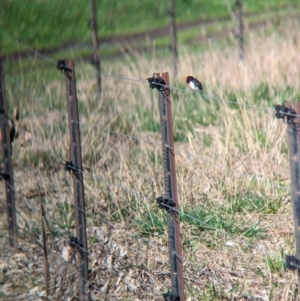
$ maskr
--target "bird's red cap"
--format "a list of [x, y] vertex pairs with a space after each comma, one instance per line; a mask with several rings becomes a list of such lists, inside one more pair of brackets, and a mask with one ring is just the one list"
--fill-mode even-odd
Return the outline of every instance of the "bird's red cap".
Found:
[[189, 83], [189, 82], [192, 78], [192, 76], [186, 76], [185, 78], [185, 82], [188, 83]]

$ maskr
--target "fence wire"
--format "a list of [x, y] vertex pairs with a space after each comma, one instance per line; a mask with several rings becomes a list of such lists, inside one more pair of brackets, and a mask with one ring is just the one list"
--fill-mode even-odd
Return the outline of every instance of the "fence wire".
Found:
[[[93, 170], [89, 171], [81, 170], [74, 168], [74, 170], [83, 174], [85, 181], [91, 179], [96, 182], [104, 184], [110, 188], [114, 187], [129, 194], [133, 194], [136, 198], [143, 199], [146, 205], [155, 203], [158, 201], [152, 197], [146, 196], [142, 191], [138, 191], [126, 186], [121, 183], [110, 182], [100, 177], [95, 175]], [[255, 175], [243, 172], [237, 171], [226, 166], [214, 162], [208, 158], [182, 150], [179, 148], [166, 145], [166, 147], [185, 155], [189, 158], [203, 161], [209, 165], [218, 167], [222, 169], [227, 173], [230, 173], [264, 182], [268, 182], [275, 186], [280, 185], [271, 180], [266, 178], [266, 175]], [[217, 228], [196, 217], [186, 213], [184, 208], [177, 210], [167, 205], [163, 205], [172, 212], [178, 214], [181, 218], [186, 217], [199, 223], [206, 230], [214, 231], [224, 236], [224, 238], [230, 237], [236, 240], [245, 247], [250, 245], [252, 241], [242, 235], [236, 235], [229, 232], [224, 229]], [[103, 129], [97, 126], [87, 123], [83, 123], [82, 129], [90, 128], [101, 131], [104, 133], [115, 135], [130, 140], [140, 141], [147, 144], [161, 147], [161, 143], [142, 138], [137, 135], [130, 135], [107, 129]], [[274, 112], [274, 108], [250, 105], [246, 103], [242, 103], [226, 99], [222, 99], [216, 96], [199, 92], [196, 97], [201, 97], [229, 103], [244, 107], [250, 109]], [[139, 241], [150, 244], [155, 244], [156, 248], [167, 255], [167, 250], [165, 250], [153, 239], [149, 239], [137, 234], [128, 233], [129, 236]], [[5, 76], [11, 83], [20, 90], [39, 101], [46, 98], [42, 96], [38, 96], [22, 86], [10, 76]], [[144, 84], [148, 84], [147, 80], [131, 78], [117, 75], [100, 73], [102, 77], [113, 78], [120, 80], [125, 80], [131, 82], [139, 82]], [[40, 233], [33, 227], [31, 227], [26, 217], [24, 217], [20, 210], [13, 208], [23, 221], [32, 231], [38, 244], [41, 244], [40, 239]], [[10, 39], [14, 42], [27, 49], [32, 53], [42, 59], [52, 63], [56, 63], [56, 61], [40, 53], [26, 45]], [[113, 225], [113, 223], [90, 210], [82, 211], [86, 214], [88, 218], [92, 218], [108, 225]], [[56, 160], [60, 164], [62, 169], [65, 166], [66, 160], [62, 159], [51, 150], [47, 150], [49, 157]], [[185, 264], [193, 265], [200, 270], [203, 270], [203, 264], [192, 262], [188, 258], [174, 254], [183, 260]], [[93, 289], [98, 292], [104, 297], [108, 296], [98, 287], [103, 284], [94, 280], [87, 283], [95, 288]], [[195, 92], [172, 86], [160, 85], [171, 90], [190, 94]], [[65, 239], [69, 239], [73, 233], [68, 229], [64, 229], [61, 233]], [[10, 187], [15, 190], [16, 196], [20, 196], [23, 200], [27, 201], [27, 197], [17, 189]], [[91, 251], [86, 250], [74, 242], [74, 244], [78, 249], [91, 255]], [[95, 74], [94, 70], [81, 71], [90, 74]], [[109, 297], [114, 297], [114, 294], [110, 294]], [[48, 109], [55, 109], [53, 106]], [[290, 115], [297, 117], [300, 115]], [[149, 215], [152, 213], [146, 211]], [[41, 183], [39, 179], [37, 183]], [[158, 295], [153, 294], [154, 297]]]
[[[223, 99], [214, 95], [209, 95], [202, 91], [197, 92], [188, 90], [180, 88], [174, 86], [170, 86], [158, 83], [156, 84], [158, 85], [172, 90], [195, 95], [208, 99], [216, 100], [222, 102], [230, 103], [235, 105], [245, 107], [251, 109], [263, 111], [267, 111], [274, 112], [274, 107], [265, 107], [257, 106], [228, 99]], [[6, 35], [14, 44], [23, 46], [27, 49], [33, 54], [38, 56], [42, 59], [52, 63], [56, 63], [58, 62], [47, 56], [42, 54], [36, 50], [25, 44], [19, 42], [15, 40], [6, 34]], [[140, 82], [146, 84], [149, 82], [145, 79], [140, 79], [132, 78], [124, 76], [110, 74], [106, 74], [101, 72], [101, 76], [110, 78], [114, 78], [120, 80], [124, 80], [134, 82]], [[80, 72], [91, 74], [97, 74], [98, 72], [94, 70], [83, 70]], [[298, 117], [298, 114], [290, 114], [290, 116]]]

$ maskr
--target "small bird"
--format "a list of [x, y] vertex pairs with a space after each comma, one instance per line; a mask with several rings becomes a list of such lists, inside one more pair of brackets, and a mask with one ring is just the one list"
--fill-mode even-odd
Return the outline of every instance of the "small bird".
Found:
[[[192, 76], [188, 76], [185, 78], [185, 82], [189, 85], [191, 89], [198, 91], [198, 90], [203, 91], [203, 88], [201, 82]], [[194, 94], [195, 96], [195, 91]]]

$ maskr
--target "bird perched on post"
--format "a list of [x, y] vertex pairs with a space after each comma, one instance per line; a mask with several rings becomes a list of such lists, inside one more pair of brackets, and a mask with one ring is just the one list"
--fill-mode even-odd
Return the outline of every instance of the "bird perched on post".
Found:
[[[191, 89], [198, 91], [203, 91], [203, 88], [201, 82], [192, 76], [188, 76], [185, 78], [185, 82], [189, 85]], [[194, 94], [195, 96], [195, 91]]]

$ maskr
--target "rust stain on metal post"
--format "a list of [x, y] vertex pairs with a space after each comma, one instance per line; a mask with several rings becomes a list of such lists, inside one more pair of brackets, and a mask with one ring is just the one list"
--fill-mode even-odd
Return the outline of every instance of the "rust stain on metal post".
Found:
[[[291, 177], [292, 197], [293, 201], [294, 221], [294, 226], [296, 245], [296, 249], [295, 258], [300, 261], [300, 138], [300, 134], [297, 130], [297, 127], [288, 126], [288, 139], [290, 162], [290, 171]], [[295, 111], [298, 116], [300, 113], [300, 103], [295, 103], [292, 107]], [[300, 295], [300, 269], [298, 269], [298, 295]], [[295, 123], [300, 124], [300, 117], [295, 117]]]
[[1, 129], [0, 134], [2, 147], [3, 163], [3, 171], [5, 186], [7, 205], [8, 231], [9, 246], [17, 250], [18, 247], [17, 232], [16, 211], [15, 204], [14, 177], [13, 176], [12, 153], [12, 147], [10, 139], [10, 134], [9, 121], [7, 113], [8, 111], [8, 107], [5, 92], [5, 85], [3, 67], [3, 57], [0, 52], [0, 119]]
[[[174, 201], [175, 203], [175, 209], [178, 210], [178, 198], [177, 189], [176, 172], [175, 159], [173, 135], [172, 115], [171, 98], [169, 94], [159, 92], [159, 99], [160, 117], [162, 141], [162, 147], [164, 171], [165, 197]], [[180, 295], [180, 301], [185, 301], [184, 292], [183, 270], [182, 261], [182, 253], [180, 231], [180, 223], [178, 214], [168, 214], [168, 244], [170, 261], [172, 288], [172, 295]], [[166, 72], [161, 75], [168, 87], [169, 85], [169, 74]], [[160, 76], [159, 72], [157, 76]]]
[[70, 74], [65, 76], [67, 97], [68, 117], [70, 137], [70, 158], [74, 169], [72, 173], [75, 210], [76, 228], [76, 237], [80, 248], [77, 253], [79, 274], [79, 290], [80, 300], [83, 301], [89, 300], [87, 289], [88, 273], [88, 251], [87, 244], [86, 223], [83, 180], [82, 163], [81, 151], [80, 132], [77, 98], [76, 89], [74, 61], [68, 61], [67, 64], [71, 70]]
[[96, 70], [96, 76], [98, 92], [99, 101], [101, 101], [102, 95], [102, 89], [101, 70], [101, 63], [99, 53], [98, 54], [99, 49], [99, 45], [98, 34], [97, 29], [98, 31], [97, 24], [97, 13], [95, 0], [90, 0], [90, 7], [91, 19], [90, 24], [92, 31], [93, 51], [93, 63]]

